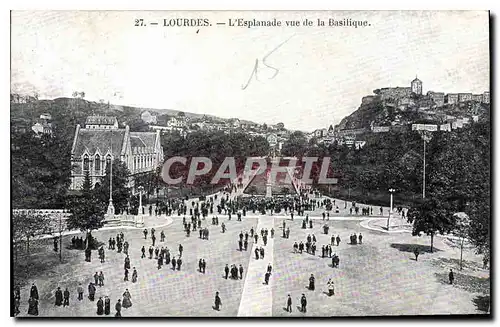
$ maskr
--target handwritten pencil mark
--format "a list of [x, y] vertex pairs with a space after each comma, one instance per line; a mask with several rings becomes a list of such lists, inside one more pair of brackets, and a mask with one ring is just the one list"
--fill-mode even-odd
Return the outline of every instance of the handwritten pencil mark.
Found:
[[[274, 70], [274, 71], [273, 75], [268, 79], [274, 79], [277, 75], [279, 73], [279, 69], [268, 64], [266, 61], [269, 57], [272, 54], [276, 51], [286, 43], [293, 37], [293, 35], [281, 43], [268, 53], [262, 58], [261, 63], [267, 67], [269, 69]], [[250, 76], [246, 84], [242, 85], [242, 90], [244, 90], [248, 87], [251, 82], [253, 77], [255, 76], [255, 80], [259, 81], [258, 77], [259, 65], [259, 59], [257, 59], [256, 58], [254, 67]]]

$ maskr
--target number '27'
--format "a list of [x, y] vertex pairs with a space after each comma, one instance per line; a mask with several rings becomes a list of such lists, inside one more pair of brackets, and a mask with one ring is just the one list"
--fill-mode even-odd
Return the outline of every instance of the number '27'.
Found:
[[135, 19], [135, 26], [144, 26], [144, 20], [142, 19]]

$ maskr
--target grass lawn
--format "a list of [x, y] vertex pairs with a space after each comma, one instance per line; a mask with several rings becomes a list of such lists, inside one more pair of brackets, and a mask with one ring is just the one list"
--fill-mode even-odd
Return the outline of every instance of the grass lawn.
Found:
[[[476, 303], [485, 292], [489, 297], [489, 272], [478, 267], [481, 257], [476, 255], [471, 251], [464, 252], [464, 258], [470, 267], [466, 267], [462, 273], [458, 271], [459, 250], [442, 238], [436, 238], [435, 243], [437, 250], [433, 253], [423, 253], [416, 262], [411, 249], [414, 244], [420, 245], [422, 249], [427, 249], [429, 242], [428, 237], [413, 237], [407, 233], [389, 235], [360, 228], [357, 221], [330, 221], [331, 233], [340, 234], [342, 241], [340, 246], [332, 249], [340, 256], [340, 266], [337, 270], [331, 267], [331, 259], [321, 259], [321, 245], [329, 243], [330, 235], [321, 234], [320, 223], [316, 223], [312, 231], [300, 229], [300, 220], [286, 221], [291, 230], [290, 239], [276, 238], [274, 247], [275, 269], [273, 288], [273, 316], [304, 316], [298, 309], [301, 293], [305, 294], [308, 301], [307, 316], [349, 316], [443, 314], [470, 314], [484, 313]], [[294, 242], [305, 241], [307, 233], [316, 235], [319, 250], [315, 256], [306, 253], [294, 254], [292, 248]], [[363, 245], [348, 245], [349, 235], [354, 232], [363, 234]], [[326, 283], [331, 277], [335, 284], [335, 296], [328, 297]], [[312, 272], [316, 278], [316, 291], [307, 290], [309, 277]], [[291, 294], [293, 302], [293, 313], [286, 313], [287, 294]], [[455, 272], [455, 285], [448, 285], [448, 272], [451, 267]], [[281, 226], [282, 218], [275, 224]]]
[[[106, 250], [106, 262], [102, 264], [98, 261], [97, 251], [93, 251], [91, 263], [85, 262], [83, 251], [63, 249], [64, 263], [58, 264], [59, 256], [52, 251], [52, 240], [37, 241], [32, 247], [31, 266], [37, 269], [32, 269], [30, 277], [25, 279], [26, 286], [21, 289], [21, 317], [27, 314], [27, 301], [31, 284], [35, 280], [40, 296], [39, 316], [96, 316], [96, 302], [91, 302], [85, 297], [84, 301], [78, 303], [76, 289], [80, 281], [84, 287], [86, 297], [88, 283], [93, 280], [94, 272], [103, 271], [105, 278], [104, 287], [97, 287], [96, 298], [106, 295], [110, 297], [113, 316], [116, 301], [128, 287], [131, 294], [133, 306], [122, 310], [122, 316], [236, 316], [238, 311], [244, 280], [226, 280], [222, 277], [225, 264], [242, 264], [246, 272], [251, 252], [239, 252], [237, 242], [240, 230], [247, 230], [256, 225], [256, 220], [245, 220], [239, 223], [234, 219], [225, 222], [227, 229], [226, 233], [222, 235], [220, 226], [207, 225], [210, 231], [209, 241], [199, 239], [199, 233], [194, 231], [188, 239], [182, 229], [182, 218], [176, 218], [173, 224], [164, 229], [166, 236], [166, 243], [172, 254], [178, 255], [178, 244], [182, 244], [184, 248], [181, 271], [173, 271], [170, 265], [157, 270], [157, 260], [141, 259], [141, 248], [144, 244], [147, 249], [151, 243], [150, 238], [145, 240], [141, 230], [122, 230], [130, 245], [131, 266], [138, 269], [138, 283], [123, 282], [123, 267], [125, 255], [116, 251]], [[71, 291], [70, 308], [54, 307], [54, 291], [59, 285], [63, 291], [66, 286]], [[94, 232], [94, 236], [107, 243], [110, 236], [115, 236], [120, 230]], [[220, 292], [224, 310], [217, 312], [212, 309], [216, 289]], [[198, 273], [198, 261], [202, 257], [208, 262], [206, 274]], [[65, 244], [70, 243], [70, 237], [65, 237]], [[160, 230], [156, 232], [158, 242]]]

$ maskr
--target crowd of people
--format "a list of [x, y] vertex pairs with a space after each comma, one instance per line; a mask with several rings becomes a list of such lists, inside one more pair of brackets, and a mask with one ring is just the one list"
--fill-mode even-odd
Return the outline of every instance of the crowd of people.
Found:
[[[184, 215], [183, 228], [187, 238], [192, 231], [198, 231], [200, 239], [209, 240], [209, 227], [202, 227], [202, 222], [209, 214], [213, 214], [215, 209], [218, 214], [212, 217], [211, 224], [219, 227], [219, 215], [225, 214], [230, 221], [232, 213], [239, 220], [246, 216], [247, 211], [266, 213], [270, 213], [283, 211], [290, 214], [292, 221], [295, 214], [305, 216], [301, 224], [302, 229], [314, 229], [313, 222], [305, 212], [308, 210], [323, 209], [322, 220], [329, 220], [332, 207], [338, 208], [334, 200], [318, 199], [318, 194], [311, 192], [305, 192], [297, 196], [274, 198], [231, 198], [229, 192], [210, 197], [203, 202], [192, 202], [182, 201], [156, 205], [153, 210], [151, 205], [148, 210], [150, 215], [172, 214], [175, 210], [180, 217], [188, 212], [192, 216], [189, 222]], [[152, 228], [143, 231], [145, 241], [149, 237], [151, 241], [149, 248], [143, 245], [140, 249], [142, 259], [156, 260], [158, 270], [162, 269], [163, 265], [171, 265], [174, 271], [181, 271], [183, 248], [182, 244], [178, 244], [178, 254], [173, 255], [168, 247], [156, 245], [156, 230]], [[254, 242], [255, 260], [263, 260], [265, 256], [265, 247], [270, 239], [274, 238], [275, 229], [261, 229], [259, 234], [253, 227], [248, 231], [241, 231], [238, 235], [238, 251], [248, 251], [249, 242]], [[132, 268], [131, 283], [137, 283], [139, 278], [138, 270], [132, 266], [129, 254], [130, 243], [126, 240], [124, 235], [122, 231], [114, 237], [110, 237], [107, 249], [124, 255], [124, 282], [129, 282], [129, 275]], [[332, 235], [330, 244], [321, 245], [321, 258], [332, 258], [332, 267], [339, 268], [339, 256], [332, 251], [332, 247], [341, 245], [340, 235]], [[306, 252], [315, 256], [317, 249], [317, 239], [314, 233], [307, 235], [305, 242], [294, 242], [293, 249], [296, 254]], [[88, 286], [88, 300], [94, 302], [99, 288], [104, 286], [105, 278], [103, 270], [93, 274], [93, 279]], [[225, 279], [242, 280], [244, 275], [243, 264], [226, 264], [223, 275]], [[99, 295], [96, 304], [96, 315], [111, 315], [111, 298], [107, 295]], [[121, 317], [122, 309], [132, 307], [132, 297], [127, 287], [121, 298], [117, 300], [115, 307], [115, 317]], [[70, 291], [68, 287], [62, 289], [59, 285], [55, 291], [55, 306], [66, 307], [70, 305]], [[38, 303], [39, 299], [37, 287], [33, 283], [28, 302], [28, 315], [38, 315]], [[85, 249], [85, 260], [91, 262], [91, 248], [85, 247], [86, 241], [78, 237], [72, 237], [72, 248]], [[273, 269], [270, 262], [264, 275], [264, 284], [269, 285]], [[362, 233], [350, 235], [350, 244], [362, 244]], [[307, 297], [302, 293], [300, 300], [300, 312], [307, 313]], [[198, 272], [205, 274], [207, 266], [204, 258], [199, 258], [198, 263]], [[283, 219], [282, 233], [287, 240], [290, 236], [290, 228]], [[333, 279], [327, 281], [328, 296], [335, 295]], [[214, 310], [220, 310], [222, 303], [218, 290], [214, 302]], [[105, 251], [103, 245], [98, 248], [99, 262], [105, 263]], [[77, 289], [78, 301], [84, 301], [84, 291], [81, 282]], [[315, 291], [315, 276], [311, 274], [308, 287], [309, 291]], [[19, 288], [15, 289], [16, 314], [18, 313], [20, 297]], [[373, 208], [361, 208], [361, 215], [373, 215]], [[290, 293], [287, 299], [287, 311], [292, 313], [292, 298]], [[360, 207], [353, 203], [349, 212], [357, 214]], [[324, 234], [329, 234], [330, 227], [325, 223], [321, 228]], [[160, 231], [160, 243], [166, 243], [165, 232]], [[227, 231], [226, 224], [221, 222], [221, 234]], [[258, 245], [260, 237], [263, 245]], [[220, 201], [215, 205], [218, 195]]]

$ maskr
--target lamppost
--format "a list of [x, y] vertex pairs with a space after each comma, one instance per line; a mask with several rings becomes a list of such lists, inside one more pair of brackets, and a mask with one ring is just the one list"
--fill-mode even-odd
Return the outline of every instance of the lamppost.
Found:
[[425, 197], [425, 188], [426, 170], [426, 143], [427, 143], [431, 140], [432, 136], [433, 135], [426, 130], [422, 130], [421, 129], [420, 134], [423, 140], [423, 180], [422, 195], [424, 199]]
[[390, 206], [389, 215], [387, 221], [387, 230], [391, 229], [390, 228], [390, 219], [392, 218], [393, 214], [393, 194], [395, 191], [395, 189], [391, 188], [389, 189], [390, 195]]
[[140, 186], [138, 187], [139, 193], [139, 203], [138, 214], [141, 215], [143, 214], [142, 199], [142, 192], [144, 188], [142, 187], [144, 186]]
[[109, 165], [110, 165], [110, 176], [109, 201], [107, 212], [107, 214], [109, 218], [113, 218], [113, 217], [115, 213], [115, 209], [113, 204], [112, 193], [112, 183], [113, 171], [112, 169], [113, 165], [112, 146], [112, 142], [110, 146], [111, 150], [111, 153]]
[[60, 213], [58, 214], [59, 218], [59, 259], [61, 263], [62, 261], [62, 227], [62, 213]]

